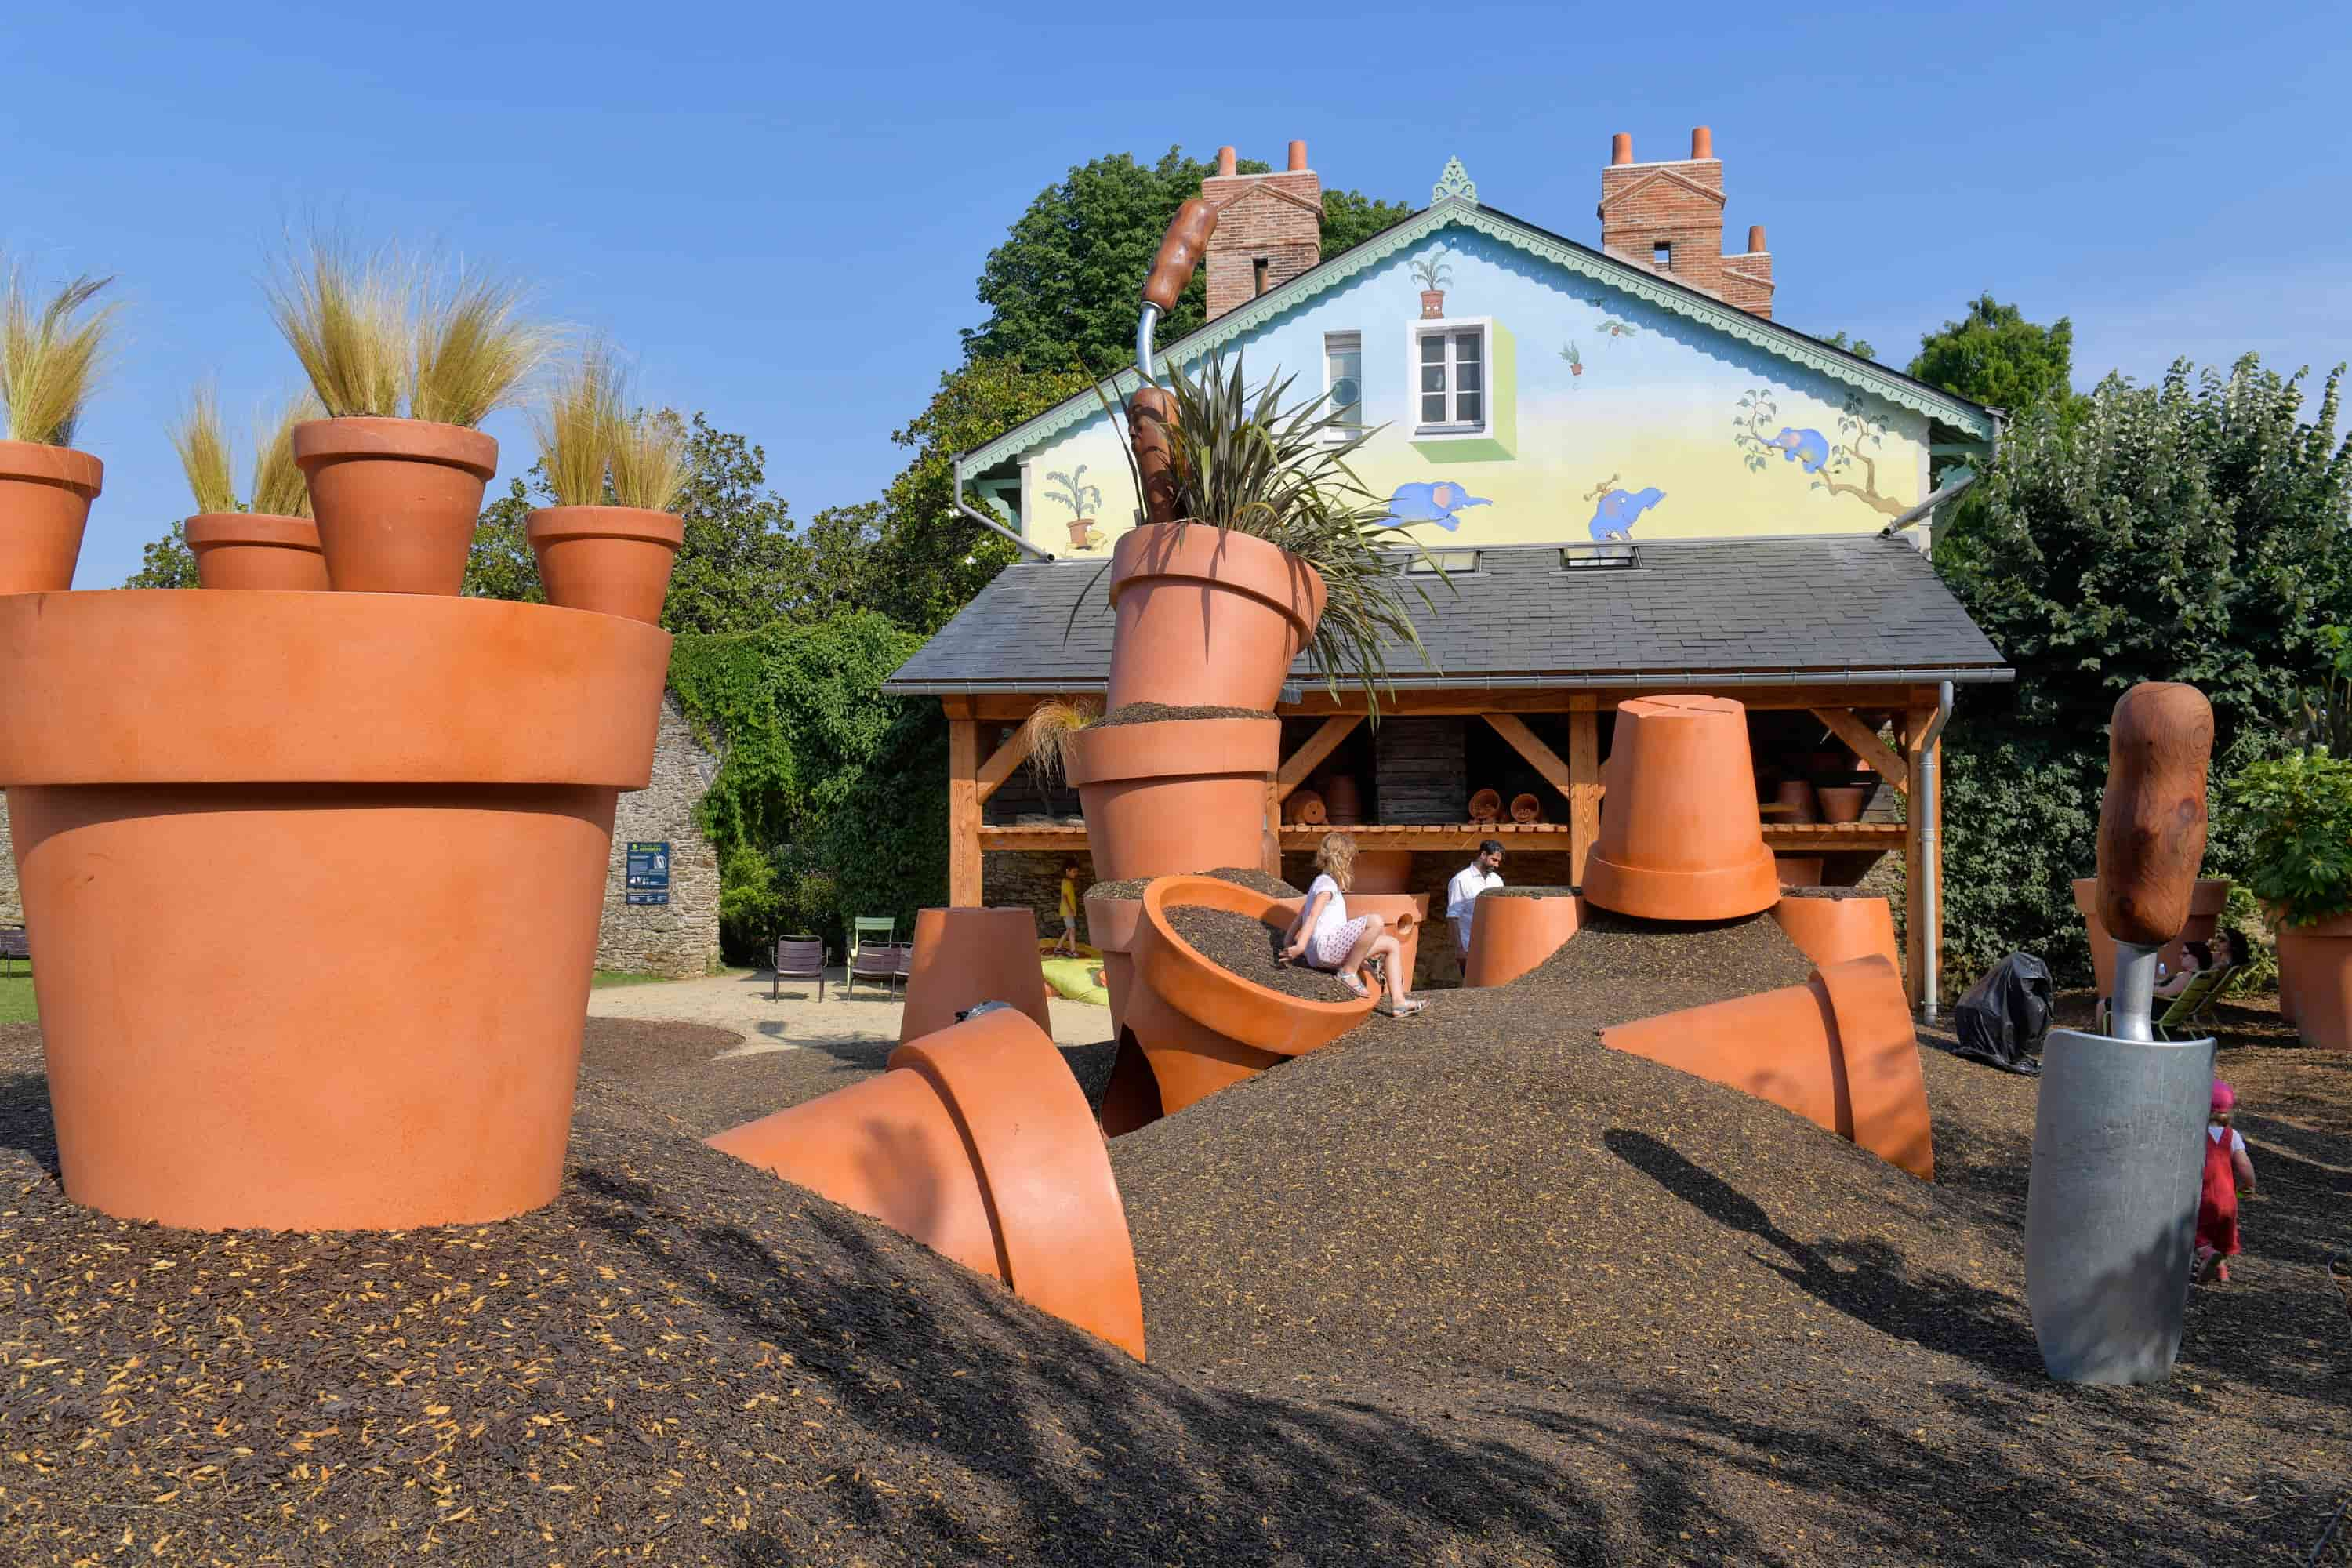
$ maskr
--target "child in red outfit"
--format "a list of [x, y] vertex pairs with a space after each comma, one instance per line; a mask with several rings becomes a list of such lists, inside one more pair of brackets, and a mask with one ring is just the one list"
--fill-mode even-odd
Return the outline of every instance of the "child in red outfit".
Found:
[[2242, 1251], [2237, 1223], [2237, 1201], [2240, 1191], [2250, 1194], [2255, 1191], [2255, 1174], [2242, 1135], [2233, 1129], [2234, 1092], [2226, 1082], [2216, 1079], [2212, 1087], [2196, 1239], [2196, 1277], [2200, 1283], [2230, 1279], [2226, 1258]]

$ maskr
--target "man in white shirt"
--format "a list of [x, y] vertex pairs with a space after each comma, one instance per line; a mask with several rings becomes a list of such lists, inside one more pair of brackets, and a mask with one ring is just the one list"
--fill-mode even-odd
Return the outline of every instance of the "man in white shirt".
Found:
[[1498, 872], [1504, 851], [1499, 841], [1490, 838], [1482, 842], [1473, 862], [1455, 874], [1447, 886], [1446, 914], [1453, 927], [1459, 955], [1465, 959], [1470, 944], [1473, 914], [1476, 899], [1486, 890], [1505, 885]]

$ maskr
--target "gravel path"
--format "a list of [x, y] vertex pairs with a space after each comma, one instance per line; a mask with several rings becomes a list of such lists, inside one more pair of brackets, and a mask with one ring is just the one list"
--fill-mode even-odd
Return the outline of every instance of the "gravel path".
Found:
[[[785, 981], [779, 999], [771, 998], [772, 981], [765, 973], [737, 972], [710, 978], [604, 987], [591, 992], [589, 1008], [592, 1016], [696, 1024], [729, 1031], [733, 1047], [751, 1053], [810, 1047], [831, 1052], [898, 1038], [903, 1007], [884, 990], [867, 984], [845, 994], [835, 980], [819, 1001], [814, 981]], [[1099, 1040], [1108, 1034], [1108, 1008], [1048, 994], [1048, 1007], [1055, 1042], [1072, 1046]]]

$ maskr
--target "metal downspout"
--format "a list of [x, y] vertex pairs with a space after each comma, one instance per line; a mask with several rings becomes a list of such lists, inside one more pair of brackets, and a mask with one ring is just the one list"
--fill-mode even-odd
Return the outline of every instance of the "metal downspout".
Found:
[[1057, 558], [969, 504], [964, 498], [963, 458], [960, 456], [951, 462], [952, 500], [956, 510], [967, 518], [1040, 561], [1052, 562]]
[[1954, 708], [1954, 685], [1949, 679], [1937, 682], [1938, 706], [1921, 743], [1918, 795], [1913, 806], [1921, 812], [1920, 837], [1923, 886], [1922, 918], [1927, 927], [1922, 945], [1923, 961], [1921, 1021], [1935, 1024], [1938, 1016], [1939, 955], [1941, 935], [1939, 862], [1939, 739]]

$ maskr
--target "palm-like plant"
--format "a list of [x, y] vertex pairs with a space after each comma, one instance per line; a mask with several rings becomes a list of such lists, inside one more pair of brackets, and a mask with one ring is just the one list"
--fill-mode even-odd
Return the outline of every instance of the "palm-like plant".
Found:
[[1412, 272], [1423, 289], [1433, 291], [1442, 290], [1449, 286], [1451, 281], [1450, 269], [1444, 251], [1439, 250], [1415, 259], [1412, 264]]
[[[1249, 391], [1238, 355], [1228, 369], [1222, 355], [1213, 358], [1197, 380], [1171, 365], [1165, 382], [1148, 383], [1170, 394], [1175, 407], [1168, 432], [1178, 527], [1202, 525], [1232, 530], [1273, 544], [1313, 566], [1324, 581], [1328, 598], [1308, 651], [1315, 668], [1335, 698], [1343, 677], [1365, 691], [1370, 719], [1378, 721], [1381, 690], [1391, 683], [1385, 650], [1392, 644], [1408, 647], [1432, 664], [1407, 607], [1403, 552], [1412, 553], [1451, 587], [1442, 564], [1409, 536], [1390, 536], [1389, 502], [1362, 485], [1349, 459], [1384, 426], [1366, 427], [1343, 419], [1326, 393], [1292, 405], [1293, 376]], [[1147, 493], [1129, 441], [1122, 447], [1138, 496]], [[1414, 581], [1411, 591], [1429, 606], [1427, 590]]]

